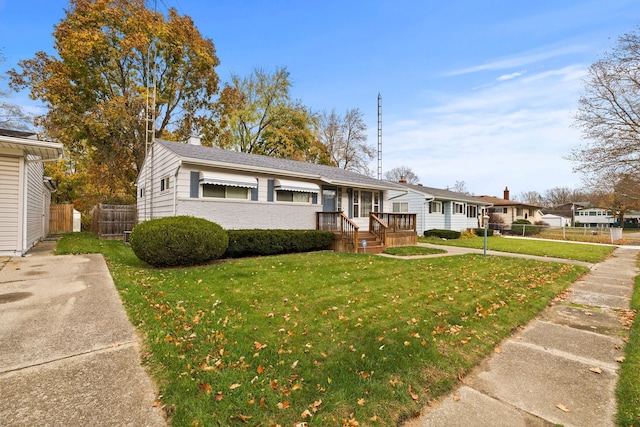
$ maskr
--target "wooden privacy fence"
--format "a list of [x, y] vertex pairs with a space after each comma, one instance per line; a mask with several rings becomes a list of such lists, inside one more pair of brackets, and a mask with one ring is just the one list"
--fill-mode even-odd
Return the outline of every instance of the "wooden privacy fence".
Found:
[[99, 204], [92, 209], [91, 214], [91, 224], [92, 232], [99, 235], [100, 238], [107, 239], [122, 239], [125, 231], [131, 231], [135, 224], [135, 206], [129, 205], [115, 205]]
[[74, 206], [71, 204], [58, 204], [50, 206], [49, 229], [49, 234], [53, 235], [73, 232], [73, 216]]

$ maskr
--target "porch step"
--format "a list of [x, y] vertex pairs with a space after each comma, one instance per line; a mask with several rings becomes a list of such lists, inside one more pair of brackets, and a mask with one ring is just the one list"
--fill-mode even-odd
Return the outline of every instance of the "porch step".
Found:
[[[361, 232], [358, 236], [358, 253], [363, 253], [378, 254], [383, 252], [386, 248], [386, 246], [380, 242], [376, 236], [369, 232]], [[367, 243], [365, 248], [362, 241], [366, 241]]]

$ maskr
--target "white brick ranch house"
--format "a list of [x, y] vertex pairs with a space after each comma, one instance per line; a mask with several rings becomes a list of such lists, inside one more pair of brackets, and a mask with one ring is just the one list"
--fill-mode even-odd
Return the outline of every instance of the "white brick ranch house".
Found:
[[[329, 229], [335, 231], [356, 230], [352, 240], [359, 242], [356, 232], [380, 228], [370, 225], [372, 213], [390, 212], [389, 191], [398, 188], [397, 184], [377, 179], [335, 167], [202, 146], [197, 138], [190, 138], [187, 144], [156, 139], [147, 156], [137, 180], [137, 204], [138, 222], [161, 217], [183, 215], [201, 217], [217, 223], [226, 229]], [[378, 218], [385, 222], [385, 214]]]

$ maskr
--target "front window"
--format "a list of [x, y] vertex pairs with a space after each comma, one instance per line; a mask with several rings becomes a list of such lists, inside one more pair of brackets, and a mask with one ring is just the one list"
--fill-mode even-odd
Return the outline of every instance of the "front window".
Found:
[[463, 214], [465, 213], [464, 204], [460, 203], [455, 203], [454, 201], [454, 213], [457, 214]]
[[429, 213], [443, 213], [443, 207], [442, 202], [438, 201], [432, 201], [430, 202], [429, 203]]
[[392, 212], [395, 213], [407, 213], [408, 211], [408, 202], [393, 202], [392, 205]]
[[203, 197], [219, 198], [236, 199], [248, 199], [249, 190], [243, 187], [227, 186], [212, 184], [203, 184]]
[[477, 206], [467, 206], [467, 217], [470, 218], [476, 218], [477, 216]]
[[308, 203], [310, 202], [311, 198], [311, 193], [305, 192], [298, 192], [282, 190], [278, 190], [276, 193], [276, 200], [280, 202]]
[[170, 181], [169, 177], [164, 177], [160, 182], [160, 190], [163, 191], [168, 190], [170, 187]]

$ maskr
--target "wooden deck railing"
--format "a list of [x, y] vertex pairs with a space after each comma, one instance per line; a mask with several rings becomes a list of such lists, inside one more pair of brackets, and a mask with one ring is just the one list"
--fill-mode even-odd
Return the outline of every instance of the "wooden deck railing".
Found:
[[369, 232], [376, 236], [384, 244], [386, 244], [386, 240], [388, 226], [373, 213], [371, 213], [369, 217]]
[[343, 244], [353, 252], [357, 252], [358, 232], [359, 227], [341, 211], [335, 212], [316, 212], [316, 229], [321, 230], [332, 231], [340, 234]]
[[392, 213], [374, 212], [371, 214], [388, 226], [387, 232], [392, 233], [404, 231], [410, 231], [417, 232], [416, 223], [416, 219], [417, 215], [413, 213]]

